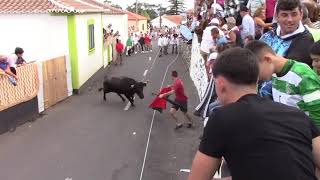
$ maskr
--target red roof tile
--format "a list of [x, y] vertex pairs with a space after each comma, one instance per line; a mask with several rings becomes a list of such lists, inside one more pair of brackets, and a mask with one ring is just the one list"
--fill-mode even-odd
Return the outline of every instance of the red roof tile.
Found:
[[181, 24], [181, 23], [183, 20], [183, 16], [179, 15], [168, 15], [163, 17], [175, 23], [176, 24]]
[[138, 14], [137, 14], [127, 11], [128, 15], [128, 20], [148, 20], [148, 18], [140, 15]]
[[107, 10], [100, 6], [87, 2], [83, 0], [0, 0], [0, 13], [4, 14], [11, 13], [47, 13], [51, 12], [62, 13], [74, 13], [95, 12], [102, 12], [107, 11]]
[[104, 3], [94, 0], [81, 0], [83, 1], [97, 6], [104, 7], [102, 8], [106, 9], [111, 10], [104, 13], [108, 14], [126, 14], [128, 13], [124, 11], [124, 10], [112, 7], [112, 6], [106, 3]]

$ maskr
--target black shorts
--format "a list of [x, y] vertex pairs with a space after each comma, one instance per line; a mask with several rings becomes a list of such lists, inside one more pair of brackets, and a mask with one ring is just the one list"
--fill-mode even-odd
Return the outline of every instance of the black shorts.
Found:
[[187, 101], [180, 101], [176, 100], [174, 101], [175, 105], [174, 103], [172, 107], [173, 108], [178, 111], [179, 109], [183, 112], [186, 113], [188, 110], [188, 105]]

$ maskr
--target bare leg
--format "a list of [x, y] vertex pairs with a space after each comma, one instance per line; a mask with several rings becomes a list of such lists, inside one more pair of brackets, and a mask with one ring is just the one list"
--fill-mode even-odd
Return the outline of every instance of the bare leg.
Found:
[[172, 117], [175, 121], [176, 122], [176, 126], [175, 129], [178, 129], [182, 127], [182, 125], [183, 124], [179, 123], [179, 120], [176, 115], [177, 110], [173, 108], [171, 108], [170, 111], [170, 113]]
[[191, 117], [189, 113], [185, 112], [187, 113], [184, 113], [184, 115], [186, 118], [189, 124], [190, 122], [192, 125], [193, 122]]

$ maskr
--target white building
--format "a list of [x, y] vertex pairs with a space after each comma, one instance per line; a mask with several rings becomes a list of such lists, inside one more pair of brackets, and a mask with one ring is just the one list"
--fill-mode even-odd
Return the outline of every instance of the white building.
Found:
[[106, 47], [103, 46], [103, 30], [109, 23], [114, 24], [123, 35], [125, 41], [128, 33], [127, 16], [123, 13], [118, 13], [113, 10], [109, 9], [107, 5], [93, 0], [7, 0], [5, 1], [0, 1], [0, 20], [1, 24], [0, 33], [0, 54], [8, 54], [13, 53], [15, 47], [22, 47], [25, 51], [24, 56], [27, 61], [43, 61], [53, 59], [57, 57], [65, 56], [71, 65], [72, 79], [72, 89], [77, 90], [95, 73], [104, 66], [106, 60], [104, 51]]
[[[161, 22], [161, 26], [163, 27], [168, 26], [166, 27], [171, 28], [178, 27], [180, 25], [183, 20], [183, 16], [179, 15], [164, 15], [166, 16], [161, 16], [162, 21]], [[159, 28], [160, 26], [160, 17], [158, 17], [152, 20], [151, 21], [152, 26], [156, 28]]]

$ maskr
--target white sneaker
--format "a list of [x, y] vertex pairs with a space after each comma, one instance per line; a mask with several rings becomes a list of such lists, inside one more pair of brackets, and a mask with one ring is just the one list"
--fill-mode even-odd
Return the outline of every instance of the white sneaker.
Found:
[[149, 51], [152, 52], [152, 50]]
[[137, 52], [136, 52], [133, 54], [137, 54]]
[[145, 53], [143, 50], [141, 53]]

